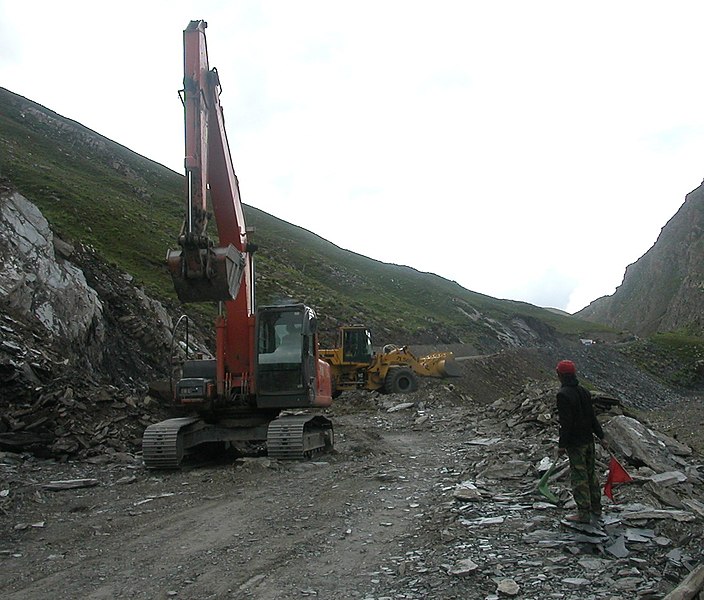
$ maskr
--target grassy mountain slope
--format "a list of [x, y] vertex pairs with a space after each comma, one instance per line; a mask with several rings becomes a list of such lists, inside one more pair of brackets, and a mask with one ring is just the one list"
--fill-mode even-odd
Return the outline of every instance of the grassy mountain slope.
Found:
[[[132, 274], [152, 296], [174, 305], [176, 300], [164, 263], [166, 248], [173, 247], [182, 219], [183, 177], [79, 124], [0, 87], [0, 176], [41, 209], [57, 234], [64, 239], [90, 244], [109, 262]], [[377, 343], [464, 343], [488, 350], [521, 343], [521, 333], [530, 330], [532, 336], [563, 334], [593, 337], [606, 328], [520, 302], [499, 300], [464, 289], [454, 282], [404, 266], [385, 264], [343, 249], [302, 228], [290, 224], [250, 206], [244, 206], [248, 225], [257, 228], [252, 240], [260, 246], [256, 256], [258, 304], [288, 299], [304, 301], [318, 309], [323, 330], [331, 335], [337, 325], [362, 321], [374, 329]]]

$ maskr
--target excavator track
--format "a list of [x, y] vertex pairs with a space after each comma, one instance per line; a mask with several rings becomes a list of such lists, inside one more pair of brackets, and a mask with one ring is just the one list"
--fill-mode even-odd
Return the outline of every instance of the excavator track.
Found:
[[334, 435], [332, 422], [326, 418], [319, 415], [283, 415], [271, 422], [268, 427], [267, 444], [268, 457], [280, 460], [303, 460], [334, 445]]
[[170, 419], [148, 426], [144, 432], [142, 441], [143, 459], [146, 467], [152, 469], [175, 469], [179, 467], [185, 453], [183, 438], [180, 432], [185, 427], [200, 420], [196, 416]]

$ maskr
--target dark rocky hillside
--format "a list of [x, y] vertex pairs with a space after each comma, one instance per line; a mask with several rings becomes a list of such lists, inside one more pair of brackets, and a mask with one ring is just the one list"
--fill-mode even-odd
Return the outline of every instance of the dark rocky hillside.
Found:
[[687, 195], [684, 204], [663, 228], [656, 242], [651, 249], [636, 262], [627, 267], [623, 281], [613, 295], [597, 299], [577, 314], [579, 317], [645, 336], [660, 332], [680, 331], [691, 335], [702, 336], [704, 332], [704, 184]]

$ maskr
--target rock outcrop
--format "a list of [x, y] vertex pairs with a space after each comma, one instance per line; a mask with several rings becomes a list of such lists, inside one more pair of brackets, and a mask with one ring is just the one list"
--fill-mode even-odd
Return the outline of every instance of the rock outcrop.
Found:
[[[72, 345], [78, 344], [85, 347], [100, 346], [104, 340], [104, 329], [102, 324], [103, 306], [94, 290], [89, 287], [82, 271], [61, 255], [71, 253], [71, 247], [55, 238], [46, 220], [37, 208], [17, 192], [8, 191], [0, 195], [0, 293], [7, 305], [14, 313], [30, 320], [35, 319], [41, 323], [49, 336], [59, 338]], [[55, 246], [61, 249], [58, 253]]]
[[641, 335], [680, 330], [696, 335], [704, 335], [704, 183], [687, 195], [684, 204], [663, 228], [656, 242], [650, 250], [637, 261], [627, 267], [623, 282], [612, 295], [597, 299], [575, 315], [590, 321], [603, 323]]
[[165, 308], [133, 283], [129, 275], [104, 262], [91, 247], [78, 243], [74, 245], [55, 236], [39, 209], [16, 191], [6, 187], [0, 190], [0, 320], [2, 335], [0, 339], [0, 380], [3, 384], [0, 398], [13, 403], [22, 399], [31, 401], [42, 395], [41, 387], [62, 376], [87, 385], [101, 383], [146, 388], [149, 380], [163, 375], [168, 367], [172, 322]]

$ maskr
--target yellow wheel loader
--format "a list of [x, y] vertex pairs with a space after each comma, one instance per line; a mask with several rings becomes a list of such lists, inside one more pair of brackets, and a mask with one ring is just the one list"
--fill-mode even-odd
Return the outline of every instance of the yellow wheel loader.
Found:
[[375, 390], [384, 393], [410, 393], [418, 390], [418, 377], [434, 377], [439, 378], [460, 376], [460, 372], [452, 352], [441, 352], [419, 357], [415, 356], [406, 346], [385, 345], [380, 353], [373, 352], [371, 332], [365, 326], [353, 325], [340, 327], [337, 347], [332, 349], [319, 349], [319, 357], [331, 364], [333, 392], [333, 397], [339, 396], [342, 392], [357, 389]]

